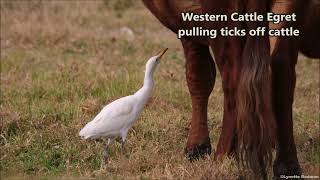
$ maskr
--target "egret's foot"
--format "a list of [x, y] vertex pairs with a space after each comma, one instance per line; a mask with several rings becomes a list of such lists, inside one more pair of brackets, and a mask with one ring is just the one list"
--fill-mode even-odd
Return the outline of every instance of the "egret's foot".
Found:
[[125, 154], [121, 152], [120, 157], [122, 160], [126, 158]]
[[211, 147], [210, 140], [208, 137], [207, 140], [200, 144], [191, 146], [192, 147], [186, 147], [185, 149], [185, 153], [187, 157], [190, 161], [197, 160], [201, 158], [203, 158], [207, 155], [210, 155], [211, 153]]
[[[277, 180], [284, 179], [280, 177], [283, 176], [294, 176], [296, 175], [297, 177], [302, 175], [302, 171], [298, 162], [299, 161], [293, 160], [285, 161], [277, 159], [274, 161], [273, 168], [273, 172], [274, 176], [273, 179]], [[302, 178], [293, 178], [296, 179], [304, 179]]]
[[108, 156], [104, 156], [106, 157], [103, 157], [103, 160], [104, 164], [108, 164], [108, 159], [109, 161]]
[[121, 153], [120, 158], [121, 160], [125, 160], [126, 158], [126, 156], [122, 154]]
[[121, 149], [120, 158], [122, 160], [126, 159], [125, 158], [125, 155], [123, 153]]

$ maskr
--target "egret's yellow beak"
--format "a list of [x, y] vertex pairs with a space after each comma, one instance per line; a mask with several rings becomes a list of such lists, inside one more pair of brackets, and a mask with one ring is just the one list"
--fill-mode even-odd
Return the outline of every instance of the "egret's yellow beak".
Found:
[[165, 49], [158, 54], [158, 59], [161, 59], [162, 57], [168, 49], [167, 47], [166, 49]]

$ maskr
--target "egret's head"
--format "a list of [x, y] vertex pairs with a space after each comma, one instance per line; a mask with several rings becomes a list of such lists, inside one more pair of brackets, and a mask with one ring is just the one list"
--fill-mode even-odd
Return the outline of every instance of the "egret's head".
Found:
[[147, 71], [151, 71], [153, 72], [155, 68], [160, 62], [162, 57], [168, 49], [169, 48], [166, 48], [157, 55], [150, 58], [147, 63], [146, 65], [146, 69]]

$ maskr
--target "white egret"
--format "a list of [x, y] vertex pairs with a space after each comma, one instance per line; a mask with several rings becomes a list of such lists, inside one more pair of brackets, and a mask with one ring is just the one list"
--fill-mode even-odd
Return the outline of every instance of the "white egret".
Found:
[[103, 154], [105, 162], [107, 162], [107, 149], [109, 145], [113, 142], [116, 137], [121, 137], [122, 141], [121, 150], [121, 154], [123, 154], [123, 150], [128, 131], [136, 120], [142, 111], [152, 91], [154, 85], [153, 74], [156, 68], [159, 63], [161, 58], [168, 48], [165, 48], [159, 55], [152, 57], [147, 61], [145, 69], [144, 83], [141, 89], [138, 90], [135, 94], [120, 98], [116, 100], [105, 106], [97, 116], [90, 122], [86, 124], [84, 128], [80, 131], [79, 135], [85, 139], [97, 139], [104, 138], [108, 139], [105, 149]]

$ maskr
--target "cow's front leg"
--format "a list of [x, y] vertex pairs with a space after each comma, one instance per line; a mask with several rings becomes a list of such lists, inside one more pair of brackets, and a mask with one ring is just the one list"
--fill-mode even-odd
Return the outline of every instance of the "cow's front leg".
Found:
[[186, 58], [186, 73], [187, 83], [191, 97], [192, 101], [192, 116], [190, 128], [188, 134], [188, 138], [186, 147], [185, 152], [188, 158], [191, 160], [197, 159], [207, 154], [211, 154], [211, 147], [208, 128], [207, 123], [207, 113], [208, 99], [212, 90], [214, 85], [216, 72], [215, 69], [214, 62], [210, 54], [209, 47], [185, 39], [181, 41], [184, 49], [184, 53]]

